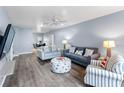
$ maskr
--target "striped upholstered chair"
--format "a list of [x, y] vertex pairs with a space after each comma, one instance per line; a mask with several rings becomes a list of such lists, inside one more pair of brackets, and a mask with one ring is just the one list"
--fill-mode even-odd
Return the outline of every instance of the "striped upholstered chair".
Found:
[[101, 67], [100, 68], [101, 61], [99, 60], [91, 60], [91, 64], [88, 66], [86, 70], [86, 74], [84, 78], [84, 82], [89, 85], [99, 87], [120, 87], [122, 85], [124, 74], [124, 61], [123, 57], [118, 55], [115, 55], [111, 57], [107, 63], [107, 65], [105, 69]]

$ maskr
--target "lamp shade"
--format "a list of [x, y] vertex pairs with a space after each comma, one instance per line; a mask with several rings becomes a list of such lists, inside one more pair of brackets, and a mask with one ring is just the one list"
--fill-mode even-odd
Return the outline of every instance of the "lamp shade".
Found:
[[108, 48], [116, 47], [115, 46], [115, 41], [110, 40], [112, 41], [108, 40], [105, 40], [107, 41], [103, 41], [103, 47]]
[[63, 45], [64, 44], [67, 44], [67, 40], [62, 40]]

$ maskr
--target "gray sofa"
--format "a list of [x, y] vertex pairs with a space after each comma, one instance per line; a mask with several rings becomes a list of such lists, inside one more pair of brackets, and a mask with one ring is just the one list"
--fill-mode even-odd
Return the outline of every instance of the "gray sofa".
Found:
[[42, 60], [46, 60], [56, 57], [61, 56], [61, 51], [56, 50], [52, 51], [52, 50], [48, 52], [44, 51], [44, 49], [42, 48], [38, 49], [37, 50], [37, 57], [41, 59]]
[[[77, 47], [76, 46], [75, 51], [78, 50], [84, 50], [83, 54], [81, 55], [77, 55], [73, 53], [70, 53], [68, 48], [68, 50], [64, 50], [63, 52], [63, 56], [70, 58], [72, 61], [73, 62], [78, 64], [84, 67], [87, 67], [90, 63], [91, 59], [97, 59], [101, 56], [100, 55], [98, 52], [98, 48], [88, 47]], [[93, 55], [89, 56], [85, 57], [87, 56], [83, 56], [85, 53], [86, 48], [91, 49], [93, 49], [94, 50]]]

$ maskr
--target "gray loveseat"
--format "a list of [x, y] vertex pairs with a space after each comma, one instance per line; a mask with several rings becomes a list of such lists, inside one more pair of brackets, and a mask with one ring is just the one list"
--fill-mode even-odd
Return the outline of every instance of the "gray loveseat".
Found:
[[42, 48], [37, 49], [37, 57], [41, 59], [42, 60], [46, 60], [56, 57], [61, 56], [61, 51], [56, 50], [52, 50], [51, 46], [50, 48], [49, 46], [47, 50], [48, 50], [50, 51], [46, 51], [44, 50], [46, 49]]
[[[78, 50], [84, 50], [83, 54], [81, 55], [77, 55], [73, 53], [70, 53], [68, 48], [68, 50], [64, 50], [63, 52], [63, 56], [70, 58], [72, 61], [73, 62], [78, 64], [84, 67], [87, 67], [90, 63], [91, 59], [97, 59], [101, 56], [100, 55], [98, 52], [98, 48], [88, 47], [77, 47], [76, 46], [75, 51]], [[94, 50], [93, 55], [89, 56], [83, 56], [85, 53], [86, 48], [89, 49], [93, 49]]]

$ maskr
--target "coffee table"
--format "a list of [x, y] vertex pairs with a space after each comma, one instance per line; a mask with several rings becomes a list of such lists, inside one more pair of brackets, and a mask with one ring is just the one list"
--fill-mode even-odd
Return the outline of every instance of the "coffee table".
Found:
[[52, 72], [59, 73], [66, 73], [70, 71], [71, 69], [71, 60], [69, 58], [65, 57], [57, 57], [52, 59], [50, 65], [51, 63], [51, 68]]

